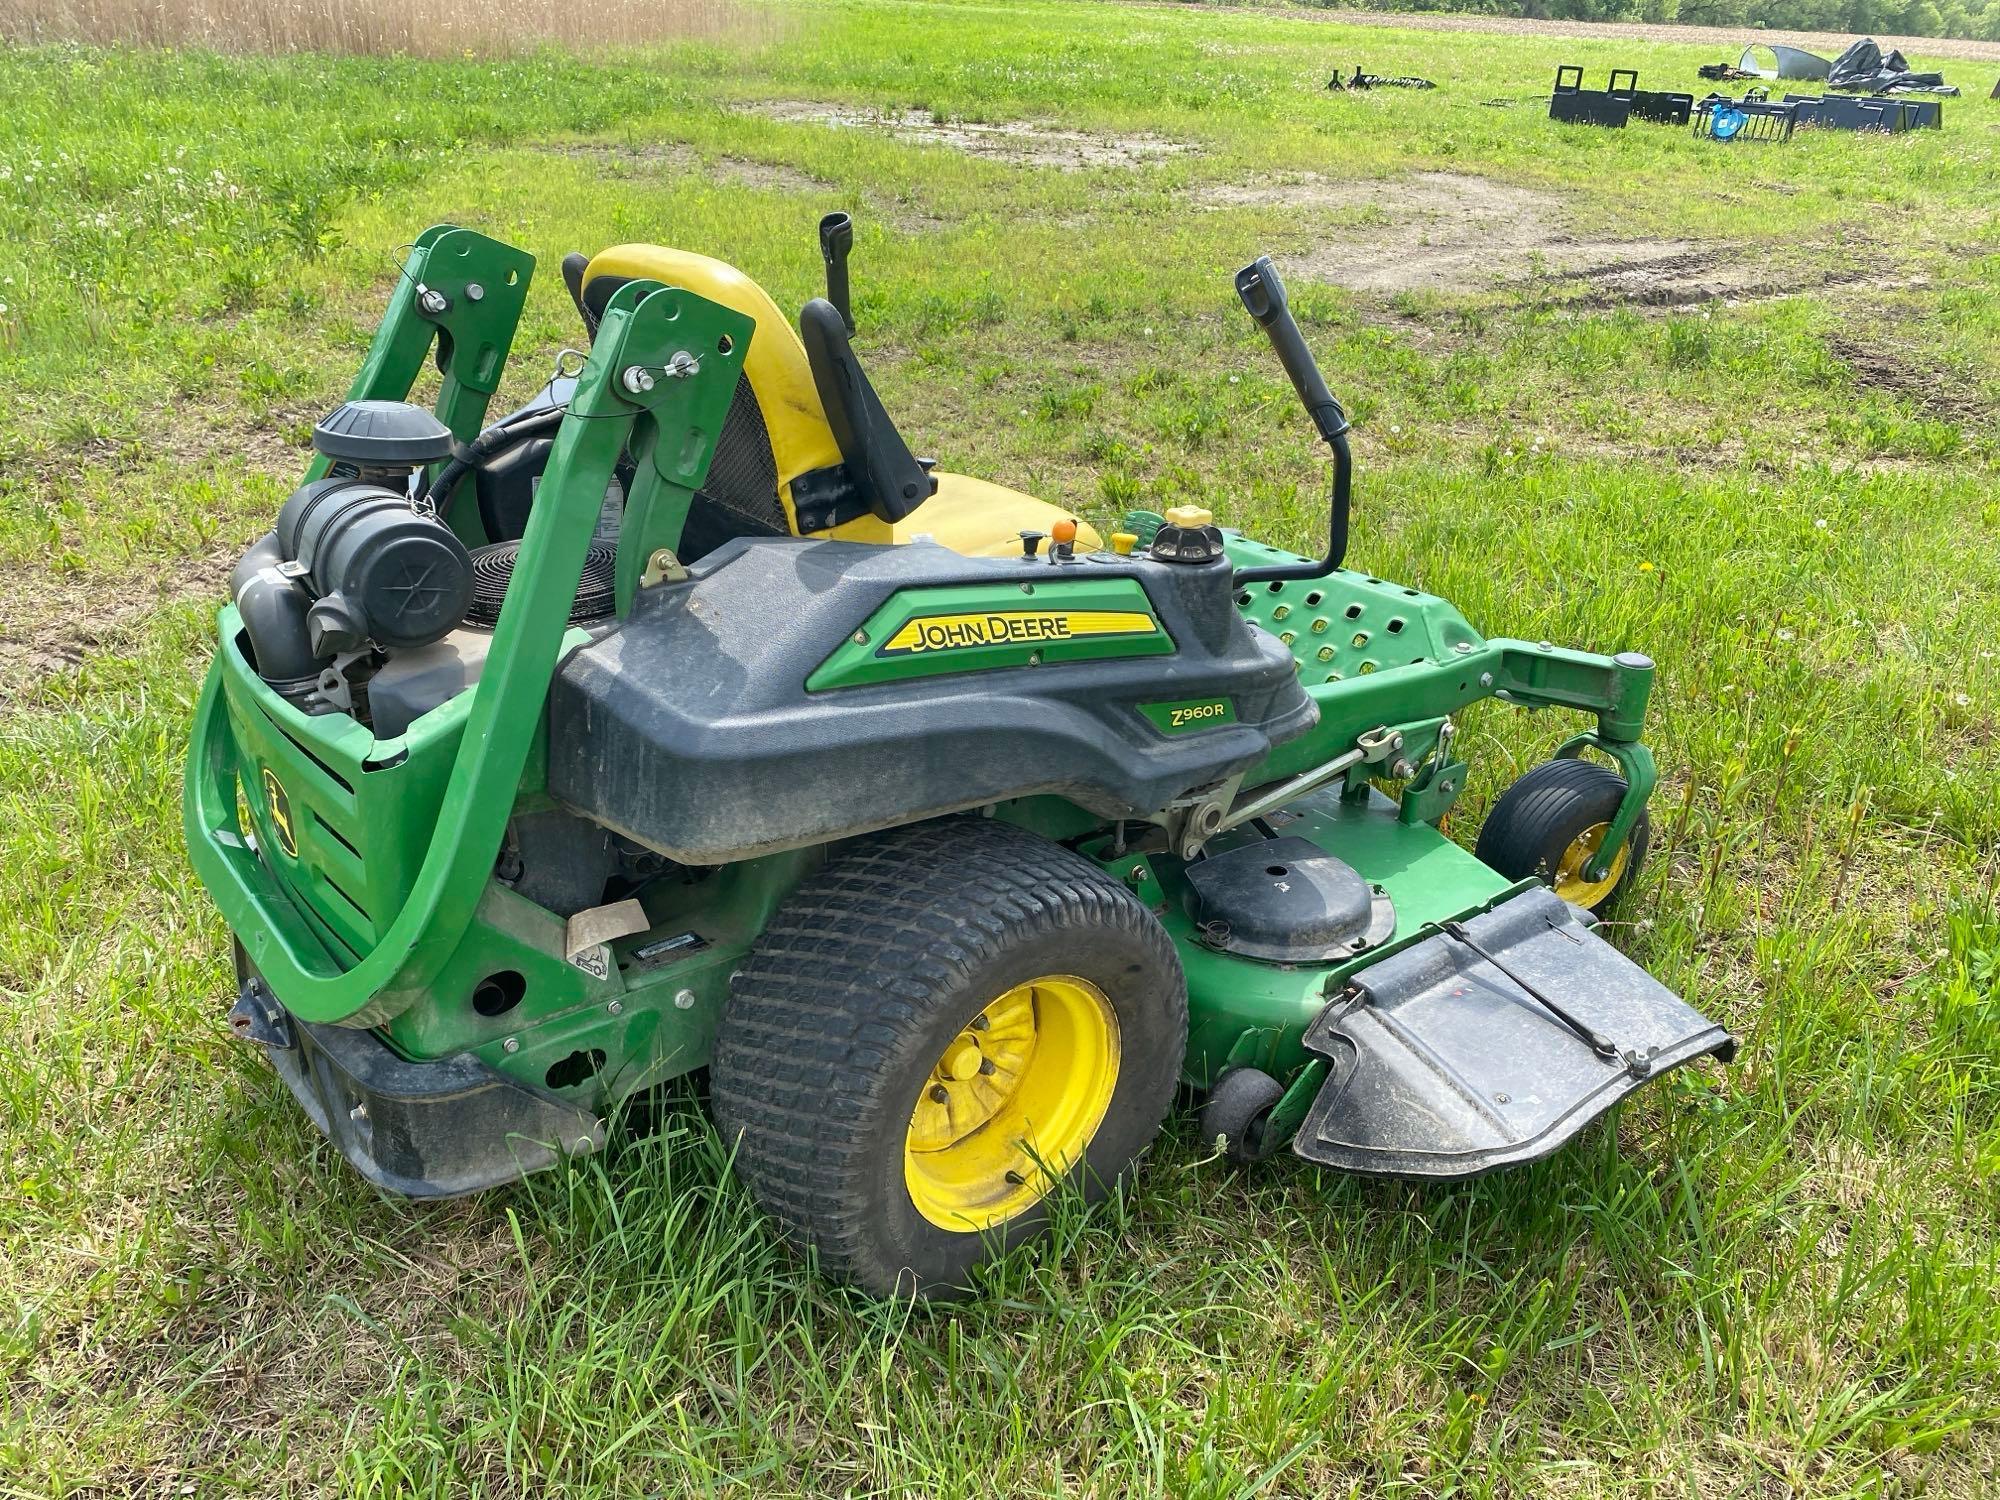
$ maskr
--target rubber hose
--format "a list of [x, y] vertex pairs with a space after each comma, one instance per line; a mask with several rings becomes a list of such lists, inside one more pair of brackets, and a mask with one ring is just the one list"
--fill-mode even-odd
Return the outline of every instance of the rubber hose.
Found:
[[442, 519], [448, 519], [460, 483], [471, 470], [517, 442], [532, 440], [558, 428], [567, 413], [565, 408], [553, 407], [518, 415], [489, 427], [470, 444], [460, 448], [442, 468], [422, 497]]

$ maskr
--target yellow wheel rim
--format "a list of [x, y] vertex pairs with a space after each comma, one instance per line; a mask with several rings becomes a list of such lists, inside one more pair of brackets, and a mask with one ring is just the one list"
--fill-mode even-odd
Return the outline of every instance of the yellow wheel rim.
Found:
[[1554, 876], [1553, 888], [1558, 897], [1590, 910], [1608, 897], [1624, 874], [1630, 859], [1630, 841], [1620, 847], [1603, 879], [1592, 881], [1584, 873], [1595, 860], [1610, 825], [1607, 820], [1584, 830], [1565, 849]]
[[1086, 979], [1052, 974], [1013, 988], [991, 1003], [949, 1043], [919, 1088], [906, 1138], [905, 1179], [913, 1204], [930, 1223], [955, 1231], [976, 1232], [1005, 1222], [1030, 1208], [1083, 1153], [1101, 1123], [1114, 1091], [1120, 1066], [1116, 1016], [1104, 992]]

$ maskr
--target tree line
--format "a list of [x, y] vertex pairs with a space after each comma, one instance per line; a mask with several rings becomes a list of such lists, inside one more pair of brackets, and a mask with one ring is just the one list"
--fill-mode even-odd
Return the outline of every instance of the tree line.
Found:
[[1670, 23], [1781, 30], [1821, 31], [1864, 35], [2000, 39], [2000, 0], [1392, 0], [1305, 0], [1329, 8], [1362, 8], [1385, 11], [1440, 11], [1528, 18]]

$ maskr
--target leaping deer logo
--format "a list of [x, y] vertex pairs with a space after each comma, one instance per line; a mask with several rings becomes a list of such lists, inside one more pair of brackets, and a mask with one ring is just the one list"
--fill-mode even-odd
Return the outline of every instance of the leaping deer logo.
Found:
[[290, 806], [288, 797], [272, 770], [266, 768], [263, 772], [263, 780], [270, 816], [279, 846], [288, 857], [297, 858], [297, 850]]

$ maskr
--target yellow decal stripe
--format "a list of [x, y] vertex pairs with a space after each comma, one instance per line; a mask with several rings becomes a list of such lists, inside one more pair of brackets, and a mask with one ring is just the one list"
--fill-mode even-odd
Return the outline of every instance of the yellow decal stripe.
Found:
[[879, 648], [878, 656], [1007, 644], [1031, 644], [1099, 636], [1154, 633], [1158, 627], [1151, 614], [1135, 611], [1010, 611], [922, 616], [908, 621]]

